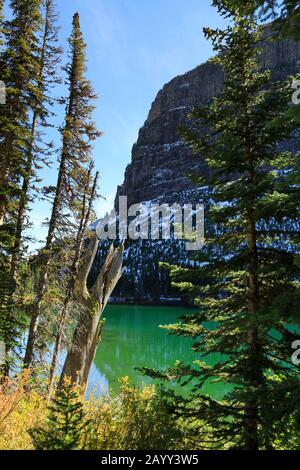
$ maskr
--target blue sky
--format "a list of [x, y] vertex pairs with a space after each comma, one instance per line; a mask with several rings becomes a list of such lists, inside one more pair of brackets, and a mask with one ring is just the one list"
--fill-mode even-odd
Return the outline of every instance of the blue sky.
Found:
[[[160, 88], [176, 75], [182, 74], [207, 60], [212, 54], [211, 44], [205, 40], [202, 30], [204, 26], [216, 27], [225, 24], [208, 0], [57, 0], [61, 26], [61, 42], [67, 50], [66, 40], [71, 30], [72, 15], [76, 11], [80, 12], [82, 30], [87, 44], [88, 74], [99, 97], [94, 116], [99, 129], [104, 133], [95, 146], [94, 154], [97, 168], [101, 172], [100, 192], [107, 198], [107, 202], [98, 201], [97, 210], [99, 217], [111, 206], [116, 190], [117, 185], [122, 183], [125, 167], [130, 162], [132, 146], [137, 139], [139, 129], [146, 119], [152, 102]], [[40, 228], [41, 221], [47, 214], [48, 208], [42, 203], [36, 203], [31, 215], [35, 223], [34, 232], [37, 238], [41, 238], [45, 231]], [[42, 172], [45, 184], [55, 183], [55, 168]], [[63, 120], [63, 115], [58, 117], [58, 121]]]

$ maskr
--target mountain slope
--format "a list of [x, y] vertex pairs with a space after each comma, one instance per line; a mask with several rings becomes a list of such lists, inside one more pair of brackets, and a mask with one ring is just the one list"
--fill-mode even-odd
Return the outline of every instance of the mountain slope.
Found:
[[[184, 74], [173, 79], [160, 90], [151, 107], [147, 120], [140, 130], [138, 139], [132, 150], [132, 159], [125, 172], [124, 183], [117, 189], [116, 204], [120, 195], [127, 195], [129, 204], [153, 201], [166, 204], [203, 202], [202, 197], [188, 177], [189, 173], [200, 173], [205, 174], [208, 170], [202, 158], [193, 156], [191, 152], [179, 138], [177, 130], [180, 124], [187, 124], [189, 111], [194, 106], [208, 103], [222, 88], [224, 77], [221, 69], [210, 61]], [[128, 241], [126, 245], [125, 272], [116, 292], [116, 295], [138, 299], [157, 299], [175, 295], [166, 276], [159, 271], [159, 261], [188, 264], [189, 253], [184, 250], [182, 243], [175, 241]], [[298, 71], [300, 62], [300, 44], [289, 40], [273, 41], [265, 40], [261, 60], [262, 68], [269, 68], [272, 72], [274, 79], [284, 79]], [[299, 136], [284, 146], [285, 149], [300, 149]], [[266, 35], [270, 33], [266, 29]]]
[[[124, 183], [117, 189], [117, 195], [127, 195], [130, 204], [153, 199], [158, 197], [162, 198], [166, 194], [192, 188], [193, 185], [187, 175], [196, 171], [206, 173], [207, 169], [201, 159], [193, 157], [190, 151], [180, 139], [177, 132], [178, 125], [188, 123], [188, 114], [192, 107], [197, 105], [206, 104], [221, 90], [224, 78], [221, 69], [214, 64], [208, 62], [181, 76], [176, 77], [164, 86], [159, 92], [152, 104], [148, 117], [144, 125], [140, 130], [138, 139], [132, 150], [132, 159], [125, 172]], [[271, 41], [265, 42], [261, 61], [263, 67], [271, 69], [275, 79], [282, 79], [296, 72], [300, 61], [300, 44], [289, 40]]]

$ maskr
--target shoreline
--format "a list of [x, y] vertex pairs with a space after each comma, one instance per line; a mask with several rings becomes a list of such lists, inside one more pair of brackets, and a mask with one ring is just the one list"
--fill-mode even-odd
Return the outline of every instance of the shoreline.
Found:
[[158, 306], [189, 307], [193, 308], [192, 305], [185, 302], [180, 298], [172, 298], [150, 299], [140, 299], [128, 298], [124, 298], [110, 297], [108, 304], [111, 305], [130, 305], [153, 306]]

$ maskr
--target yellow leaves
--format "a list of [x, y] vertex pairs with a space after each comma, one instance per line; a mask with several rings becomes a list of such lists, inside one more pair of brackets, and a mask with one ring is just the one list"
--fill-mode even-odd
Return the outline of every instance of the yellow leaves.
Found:
[[34, 301], [35, 297], [33, 293], [27, 292], [20, 297], [20, 298], [18, 303], [20, 307], [21, 306], [25, 307], [27, 306], [31, 306]]
[[[96, 397], [92, 395], [87, 402], [82, 397], [85, 415], [89, 424], [82, 432], [81, 439], [82, 447], [87, 450], [106, 450], [113, 449], [120, 450], [124, 449], [129, 450], [145, 448], [150, 449], [165, 448], [173, 445], [173, 438], [177, 440], [178, 432], [175, 422], [171, 421], [160, 401], [154, 385], [148, 385], [138, 388], [133, 386], [128, 377], [124, 377], [120, 379], [121, 391], [119, 395], [113, 397], [107, 396]], [[28, 391], [28, 382], [29, 376], [25, 374], [24, 378], [11, 382], [9, 388], [5, 387], [0, 389], [0, 419], [4, 417], [0, 425], [0, 449], [7, 450], [33, 450], [33, 442], [27, 430], [32, 429], [43, 428], [48, 423], [47, 419], [49, 412], [47, 398], [33, 389]], [[69, 386], [70, 382], [66, 381], [64, 386]], [[177, 443], [181, 448], [183, 442]], [[82, 392], [75, 387], [79, 394]]]
[[74, 383], [72, 387], [72, 381], [70, 377], [64, 377], [63, 382], [63, 387], [64, 389], [71, 388], [71, 391], [75, 393], [76, 397], [74, 397], [74, 399], [77, 403], [79, 399], [80, 400], [84, 401], [85, 389], [85, 387], [81, 385], [75, 384]]
[[17, 380], [6, 379], [0, 388], [0, 450], [25, 450], [33, 449], [32, 441], [27, 431], [30, 427], [39, 426], [45, 419], [47, 410], [47, 401], [38, 393], [31, 391], [27, 391], [29, 383], [29, 372], [25, 371]]
[[8, 379], [4, 379], [4, 381], [0, 387], [0, 430], [4, 424], [7, 419], [13, 412], [17, 407], [20, 401], [23, 397], [23, 389], [22, 384], [15, 384], [12, 380]]
[[144, 386], [140, 392], [140, 398], [145, 401], [151, 400], [155, 395], [156, 393], [155, 387], [154, 385], [150, 385], [148, 386]]
[[210, 370], [214, 369], [213, 368], [203, 361], [199, 360], [194, 361], [192, 362], [201, 369]]
[[120, 386], [120, 390], [121, 394], [132, 402], [139, 402], [140, 400], [144, 401], [151, 400], [155, 395], [155, 385], [144, 385], [141, 389], [137, 388], [131, 384], [128, 376], [124, 376], [119, 380]]

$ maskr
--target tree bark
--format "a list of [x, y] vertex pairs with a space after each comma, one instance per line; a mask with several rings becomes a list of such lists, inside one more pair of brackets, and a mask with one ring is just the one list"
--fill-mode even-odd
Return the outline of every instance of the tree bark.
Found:
[[99, 176], [98, 172], [96, 173], [91, 191], [89, 197], [89, 201], [87, 205], [87, 193], [93, 167], [91, 164], [89, 171], [87, 185], [82, 204], [82, 211], [80, 223], [75, 242], [75, 251], [72, 264], [70, 277], [62, 309], [60, 313], [59, 318], [51, 364], [49, 378], [48, 391], [49, 399], [51, 399], [54, 383], [55, 373], [57, 366], [59, 353], [62, 343], [64, 326], [67, 315], [68, 315], [69, 307], [73, 297], [73, 292], [78, 272], [79, 265], [84, 239], [86, 234], [94, 200], [95, 200], [97, 189], [97, 184]]
[[[262, 373], [260, 360], [261, 358], [260, 352], [258, 328], [252, 318], [256, 315], [259, 305], [259, 291], [258, 268], [258, 256], [255, 211], [255, 195], [254, 195], [247, 213], [247, 243], [249, 264], [248, 265], [248, 311], [250, 322], [253, 326], [250, 327], [247, 333], [248, 359], [248, 385], [252, 388], [256, 389], [262, 382]], [[245, 449], [255, 451], [259, 450], [259, 437], [258, 433], [259, 407], [255, 397], [251, 398], [251, 388], [248, 392], [250, 397], [247, 402], [245, 408], [245, 418], [244, 422], [245, 432]], [[249, 168], [248, 173], [249, 184], [254, 188], [256, 187], [256, 176], [250, 142], [249, 135], [247, 135], [248, 159], [247, 159]]]
[[23, 363], [24, 368], [30, 368], [32, 366], [34, 349], [39, 323], [42, 303], [46, 289], [48, 277], [49, 266], [50, 264], [55, 231], [56, 227], [61, 203], [63, 179], [65, 172], [65, 164], [66, 158], [64, 150], [63, 152], [59, 172], [55, 197], [52, 209], [51, 219], [49, 225], [46, 245], [43, 251], [42, 258], [42, 265], [35, 302], [32, 313], [27, 342], [26, 350]]
[[[26, 210], [28, 202], [28, 194], [32, 169], [34, 158], [34, 146], [36, 135], [36, 131], [38, 124], [39, 113], [37, 102], [33, 108], [33, 115], [31, 125], [31, 138], [28, 149], [26, 153], [26, 162], [25, 169], [17, 214], [16, 231], [11, 264], [11, 275], [16, 289], [18, 271], [20, 260], [21, 242]], [[44, 81], [43, 77], [45, 69], [45, 65], [48, 33], [50, 28], [49, 21], [49, 0], [48, 0], [46, 6], [45, 25], [43, 35], [43, 39], [39, 64], [39, 74], [38, 78], [42, 84]]]
[[85, 46], [80, 29], [78, 12], [73, 19], [73, 31], [70, 39], [72, 60], [68, 71], [69, 95], [66, 113], [65, 124], [62, 133], [63, 139], [59, 170], [54, 201], [52, 208], [52, 212], [48, 230], [48, 234], [45, 248], [42, 252], [42, 267], [39, 279], [36, 298], [32, 314], [24, 362], [24, 367], [29, 368], [32, 366], [34, 357], [34, 350], [41, 314], [42, 304], [47, 287], [49, 271], [55, 239], [55, 234], [58, 229], [60, 210], [67, 201], [64, 192], [68, 185], [66, 179], [72, 168], [79, 166], [82, 171], [84, 171], [84, 166], [80, 166], [81, 161], [90, 158], [90, 144], [99, 135], [94, 128], [93, 123], [82, 125], [89, 119], [93, 107], [87, 104], [85, 100], [90, 101], [95, 98], [89, 85], [85, 78]]
[[94, 284], [91, 289], [87, 289], [87, 282], [88, 276], [97, 252], [98, 244], [98, 240], [95, 236], [90, 242], [87, 252], [82, 261], [74, 287], [73, 296], [81, 309], [81, 313], [72, 341], [71, 347], [68, 353], [65, 361], [60, 379], [60, 386], [62, 386], [66, 377], [69, 377], [73, 383], [86, 387], [89, 374], [100, 338], [103, 326], [101, 319], [102, 314], [111, 294], [120, 278], [122, 274], [123, 250], [123, 245], [117, 248], [111, 246], [107, 256]]

